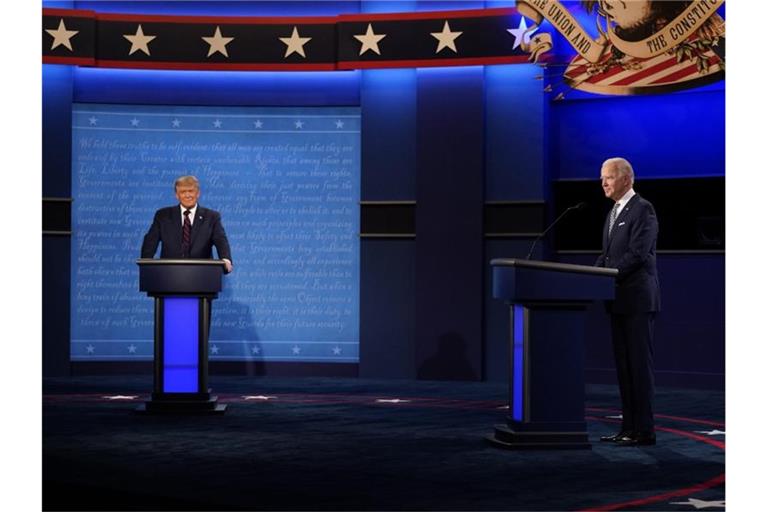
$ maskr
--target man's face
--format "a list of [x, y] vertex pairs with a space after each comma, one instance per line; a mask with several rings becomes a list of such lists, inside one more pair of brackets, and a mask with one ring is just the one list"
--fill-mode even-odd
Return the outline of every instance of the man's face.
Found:
[[182, 206], [188, 209], [194, 207], [197, 203], [200, 194], [199, 187], [192, 185], [180, 185], [176, 187], [176, 196]]
[[602, 187], [607, 198], [617, 201], [628, 191], [631, 186], [631, 184], [629, 176], [618, 172], [614, 166], [608, 166], [601, 169], [601, 177]]

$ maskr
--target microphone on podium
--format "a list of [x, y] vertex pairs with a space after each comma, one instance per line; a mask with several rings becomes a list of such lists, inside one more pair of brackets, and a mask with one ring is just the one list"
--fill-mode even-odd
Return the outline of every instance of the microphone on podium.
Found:
[[577, 204], [568, 208], [562, 213], [538, 236], [536, 238], [532, 244], [528, 253], [525, 259], [529, 260], [532, 254], [535, 247], [536, 243], [546, 235], [560, 220], [570, 212], [576, 210], [581, 210], [587, 206], [587, 202], [581, 202]]

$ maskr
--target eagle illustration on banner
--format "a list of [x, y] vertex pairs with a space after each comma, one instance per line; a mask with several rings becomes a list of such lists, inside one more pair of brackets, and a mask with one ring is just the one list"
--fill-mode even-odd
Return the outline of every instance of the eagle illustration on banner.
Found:
[[[595, 16], [598, 36], [595, 40], [588, 34], [564, 5], [559, 0], [518, 0], [516, 8], [522, 15], [534, 21], [527, 33], [533, 34], [545, 18], [566, 39], [578, 54], [568, 65], [563, 75], [563, 82], [573, 89], [601, 94], [623, 95], [663, 93], [696, 87], [722, 80], [725, 75], [725, 20], [716, 12], [725, 0], [668, 1], [664, 0], [589, 0], [580, 2], [589, 15]], [[552, 48], [551, 34], [540, 33], [532, 37], [524, 47], [533, 62]]]

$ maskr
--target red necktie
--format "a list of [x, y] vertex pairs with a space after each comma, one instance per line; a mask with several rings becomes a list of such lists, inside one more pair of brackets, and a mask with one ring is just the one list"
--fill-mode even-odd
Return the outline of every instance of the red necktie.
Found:
[[189, 217], [191, 211], [188, 209], [184, 211], [184, 220], [182, 234], [182, 257], [189, 257], [190, 250], [191, 234], [191, 223]]

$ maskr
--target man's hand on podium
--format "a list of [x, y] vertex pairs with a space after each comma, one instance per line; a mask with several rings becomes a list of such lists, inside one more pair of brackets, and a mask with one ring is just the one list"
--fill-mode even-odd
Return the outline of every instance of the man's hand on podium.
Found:
[[233, 266], [230, 260], [225, 258], [222, 258], [222, 261], [225, 263], [226, 273], [228, 273], [232, 272], [233, 268]]

